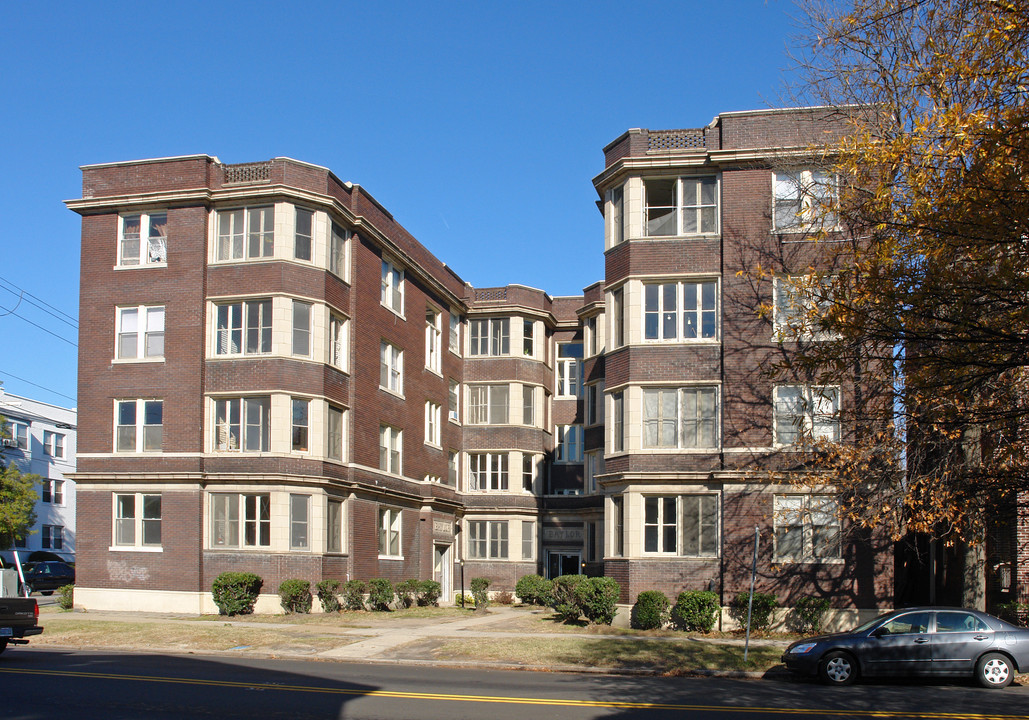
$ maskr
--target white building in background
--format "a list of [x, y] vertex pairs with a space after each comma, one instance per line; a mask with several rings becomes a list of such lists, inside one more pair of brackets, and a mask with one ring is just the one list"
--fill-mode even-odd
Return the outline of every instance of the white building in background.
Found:
[[[75, 469], [77, 411], [7, 393], [0, 388], [0, 414], [6, 419], [8, 432], [0, 448], [0, 458], [5, 466], [12, 462], [24, 473], [32, 473], [43, 477], [42, 485], [37, 488], [36, 522], [25, 537], [15, 539], [15, 547], [23, 561], [34, 551], [48, 551], [74, 563], [75, 556], [75, 483], [64, 478]], [[2, 554], [9, 561], [13, 552], [5, 550]]]

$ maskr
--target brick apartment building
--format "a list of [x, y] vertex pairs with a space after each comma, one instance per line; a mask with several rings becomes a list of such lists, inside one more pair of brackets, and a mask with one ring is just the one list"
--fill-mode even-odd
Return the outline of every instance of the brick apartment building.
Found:
[[[264, 609], [278, 607], [274, 591], [285, 578], [436, 578], [451, 598], [461, 575], [492, 577], [494, 589], [511, 589], [522, 574], [604, 573], [620, 581], [626, 603], [643, 590], [714, 589], [727, 599], [747, 587], [756, 526], [760, 539], [758, 586], [788, 603], [805, 594], [829, 595], [837, 608], [871, 610], [892, 605], [893, 557], [890, 545], [842, 534], [834, 499], [771, 481], [766, 463], [794, 441], [798, 427], [836, 437], [850, 390], [774, 381], [758, 370], [780, 346], [774, 327], [789, 311], [779, 281], [756, 280], [745, 271], [766, 257], [805, 254], [802, 231], [809, 202], [803, 156], [812, 143], [831, 143], [839, 130], [817, 109], [723, 113], [705, 128], [667, 131], [630, 130], [604, 148], [604, 169], [594, 180], [605, 221], [605, 277], [575, 297], [554, 297], [531, 287], [473, 288], [411, 236], [368, 192], [324, 168], [284, 158], [232, 166], [205, 155], [85, 166], [82, 198], [67, 202], [82, 218], [79, 401], [77, 604], [89, 608], [211, 611], [210, 584], [223, 570], [251, 570], [264, 578]], [[782, 309], [771, 321], [755, 312], [763, 301]]]

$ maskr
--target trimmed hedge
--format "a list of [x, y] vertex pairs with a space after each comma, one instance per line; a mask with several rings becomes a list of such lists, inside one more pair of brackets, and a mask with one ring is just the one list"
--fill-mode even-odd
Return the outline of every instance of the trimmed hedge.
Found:
[[669, 600], [663, 592], [654, 590], [640, 592], [632, 609], [631, 619], [630, 623], [633, 628], [645, 630], [658, 629], [664, 626], [668, 616]]
[[792, 617], [793, 623], [798, 631], [804, 633], [821, 633], [824, 617], [830, 606], [829, 598], [820, 598], [812, 596], [806, 596], [798, 599], [794, 606]]
[[342, 589], [342, 582], [336, 579], [326, 579], [316, 583], [317, 596], [321, 605], [323, 612], [328, 613], [336, 613], [341, 609], [341, 605], [339, 595]]
[[389, 611], [395, 595], [394, 587], [390, 580], [383, 578], [376, 578], [370, 580], [368, 584], [368, 602], [371, 609], [375, 611]]
[[63, 610], [71, 610], [74, 606], [74, 584], [66, 584], [57, 589], [59, 607]]
[[612, 625], [620, 592], [620, 585], [611, 577], [589, 577], [578, 583], [574, 592], [575, 601], [580, 613], [592, 624], [601, 624]]
[[717, 594], [709, 591], [684, 591], [679, 593], [675, 604], [672, 608], [670, 615], [672, 623], [676, 628], [684, 631], [708, 633], [714, 628], [720, 607]]
[[489, 605], [488, 587], [492, 584], [490, 579], [482, 577], [476, 577], [471, 579], [470, 583], [470, 587], [475, 604], [477, 610], [485, 610]]
[[415, 604], [421, 583], [421, 581], [414, 579], [407, 579], [396, 584], [395, 589], [397, 600], [399, 605], [404, 608], [410, 608]]
[[219, 610], [219, 614], [232, 616], [240, 614], [251, 614], [264, 581], [255, 574], [247, 572], [229, 572], [221, 573], [213, 582], [212, 587], [213, 600]]
[[[751, 630], [756, 631], [766, 630], [770, 627], [773, 611], [779, 606], [775, 594], [755, 592], [753, 596], [753, 603], [751, 617]], [[731, 618], [738, 623], [741, 629], [746, 629], [748, 613], [749, 591], [740, 591], [730, 602], [728, 612]]]
[[576, 601], [575, 594], [576, 588], [587, 576], [578, 575], [563, 575], [556, 578], [552, 581], [551, 606], [567, 623], [577, 622], [582, 613]]
[[297, 613], [304, 614], [310, 613], [312, 606], [312, 595], [310, 591], [310, 581], [295, 579], [287, 579], [280, 584], [278, 591], [281, 606], [287, 614]]
[[417, 604], [420, 606], [437, 606], [442, 592], [441, 584], [437, 581], [431, 580], [424, 580], [419, 583], [418, 587]]
[[364, 596], [367, 591], [367, 585], [364, 581], [354, 579], [346, 582], [343, 587], [342, 596], [342, 604], [345, 610], [355, 611], [364, 610], [365, 606]]
[[536, 574], [522, 576], [516, 583], [515, 592], [523, 603], [541, 606], [549, 606], [552, 601], [552, 582]]

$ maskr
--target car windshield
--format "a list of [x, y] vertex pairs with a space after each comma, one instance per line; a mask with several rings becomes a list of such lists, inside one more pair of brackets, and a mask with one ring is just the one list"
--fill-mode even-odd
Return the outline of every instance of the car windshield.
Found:
[[894, 612], [889, 613], [885, 613], [863, 623], [852, 630], [851, 632], [862, 632], [870, 629], [883, 621], [887, 618], [897, 614]]

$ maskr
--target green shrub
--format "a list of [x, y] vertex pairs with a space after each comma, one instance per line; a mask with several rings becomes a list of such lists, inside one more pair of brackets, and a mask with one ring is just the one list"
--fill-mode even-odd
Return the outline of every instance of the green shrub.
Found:
[[795, 603], [791, 619], [795, 629], [802, 633], [821, 633], [825, 615], [830, 606], [829, 598], [820, 598], [812, 596], [806, 596], [801, 598]]
[[395, 589], [396, 595], [399, 605], [405, 608], [409, 608], [414, 605], [420, 586], [420, 581], [416, 579], [409, 579], [396, 584]]
[[475, 604], [477, 610], [485, 610], [489, 605], [489, 601], [488, 588], [491, 583], [490, 579], [482, 577], [476, 577], [471, 579], [470, 583], [470, 587]]
[[57, 589], [59, 607], [63, 610], [71, 610], [74, 605], [73, 597], [74, 589], [74, 584], [67, 584]]
[[520, 598], [523, 603], [542, 606], [549, 606], [552, 601], [552, 581], [546, 579], [536, 574], [522, 576], [517, 582], [515, 588], [516, 595]]
[[317, 596], [321, 605], [323, 612], [328, 613], [337, 613], [341, 608], [339, 597], [342, 587], [342, 583], [336, 579], [326, 579], [316, 583]]
[[[775, 594], [755, 592], [753, 596], [753, 604], [751, 616], [751, 630], [756, 631], [767, 630], [771, 623], [772, 614], [778, 604]], [[749, 592], [744, 591], [736, 594], [729, 605], [728, 612], [731, 618], [738, 623], [741, 629], [746, 629], [747, 625], [748, 612]]]
[[354, 579], [346, 582], [343, 587], [342, 596], [342, 602], [344, 609], [352, 611], [365, 610], [365, 603], [364, 596], [367, 591], [367, 584], [361, 580]]
[[1004, 603], [997, 606], [997, 615], [1002, 619], [1015, 625], [1026, 626], [1029, 624], [1029, 603], [1021, 603], [1013, 600], [1012, 602]]
[[463, 607], [474, 606], [474, 598], [470, 595], [464, 594], [460, 592], [455, 594], [455, 605], [459, 607]]
[[213, 600], [219, 610], [219, 614], [232, 616], [240, 614], [251, 614], [263, 583], [262, 579], [253, 573], [245, 572], [224, 572], [215, 579], [212, 585]]
[[579, 611], [592, 624], [602, 624], [611, 625], [616, 611], [616, 606], [620, 593], [620, 585], [611, 577], [589, 577], [578, 583], [574, 592], [575, 601]]
[[669, 600], [663, 592], [654, 590], [640, 592], [633, 607], [630, 621], [631, 627], [644, 630], [657, 629], [662, 628], [668, 618]]
[[714, 628], [720, 607], [717, 594], [709, 591], [684, 591], [679, 593], [675, 604], [672, 608], [670, 615], [673, 625], [678, 629], [690, 632], [699, 632], [708, 633]]
[[280, 584], [278, 591], [281, 606], [286, 613], [298, 613], [305, 614], [310, 613], [312, 605], [312, 595], [310, 591], [310, 581], [295, 579], [287, 579]]
[[389, 611], [395, 595], [394, 587], [390, 580], [383, 578], [374, 578], [369, 581], [368, 586], [368, 602], [371, 609], [377, 611]]
[[551, 605], [555, 611], [565, 622], [572, 623], [578, 621], [581, 611], [576, 601], [575, 590], [579, 583], [587, 577], [583, 575], [562, 575], [552, 580], [551, 597]]
[[418, 606], [438, 606], [439, 599], [442, 593], [442, 586], [438, 581], [432, 580], [424, 580], [419, 583], [418, 589], [417, 602]]

